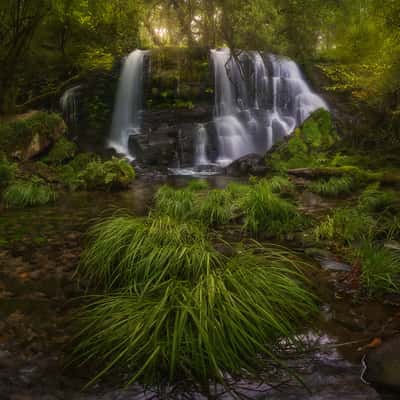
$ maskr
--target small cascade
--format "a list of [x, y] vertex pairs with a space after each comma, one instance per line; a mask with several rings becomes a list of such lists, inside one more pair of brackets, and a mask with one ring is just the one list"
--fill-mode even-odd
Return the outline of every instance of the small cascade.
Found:
[[141, 122], [141, 114], [143, 107], [144, 75], [144, 59], [148, 51], [134, 50], [126, 59], [123, 66], [118, 88], [114, 110], [110, 138], [108, 143], [109, 147], [113, 148], [119, 153], [123, 154], [132, 161], [136, 156], [130, 153], [129, 148], [129, 140], [130, 136], [140, 134]]
[[196, 132], [195, 141], [195, 166], [207, 165], [210, 164], [207, 154], [208, 134], [206, 129], [204, 125], [203, 124], [199, 124]]
[[248, 134], [246, 128], [240, 119], [238, 114], [243, 108], [246, 102], [244, 95], [246, 92], [244, 79], [237, 63], [231, 56], [230, 50], [212, 50], [211, 54], [214, 67], [215, 91], [214, 122], [218, 138], [218, 155], [217, 164], [226, 165], [240, 157], [255, 151], [252, 139]]
[[214, 122], [218, 145], [218, 153], [217, 164], [225, 165], [241, 157], [251, 153], [263, 154], [267, 151], [278, 141], [291, 134], [297, 126], [301, 125], [314, 111], [321, 108], [328, 109], [327, 105], [320, 97], [313, 93], [301, 74], [300, 70], [296, 63], [291, 60], [273, 55], [264, 56], [258, 52], [241, 52], [237, 57], [233, 57], [228, 49], [210, 51], [214, 66], [215, 88]]
[[79, 99], [80, 91], [82, 87], [81, 85], [77, 85], [66, 90], [63, 94], [60, 99], [60, 106], [64, 120], [65, 120], [68, 126], [72, 127], [76, 127], [78, 122], [79, 112]]

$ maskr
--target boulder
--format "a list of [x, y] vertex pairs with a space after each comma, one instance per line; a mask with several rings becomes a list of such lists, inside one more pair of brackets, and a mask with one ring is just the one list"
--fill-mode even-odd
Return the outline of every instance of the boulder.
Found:
[[378, 387], [386, 387], [400, 392], [400, 335], [397, 335], [376, 348], [372, 349], [366, 356], [364, 360], [364, 364], [365, 370], [362, 377], [364, 380]]
[[34, 111], [25, 114], [19, 115], [13, 118], [0, 123], [0, 148], [3, 149], [14, 158], [21, 161], [25, 161], [30, 160], [44, 153], [61, 137], [66, 133], [66, 125], [61, 116], [57, 114], [38, 111]]
[[257, 154], [249, 154], [235, 161], [228, 166], [227, 165], [226, 171], [227, 175], [234, 176], [256, 175], [260, 176], [265, 174], [267, 170], [264, 159], [263, 157]]

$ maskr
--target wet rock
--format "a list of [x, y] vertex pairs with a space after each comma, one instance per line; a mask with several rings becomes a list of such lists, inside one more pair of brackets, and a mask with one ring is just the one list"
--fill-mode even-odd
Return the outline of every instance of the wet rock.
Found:
[[229, 165], [226, 169], [227, 174], [231, 176], [260, 175], [264, 175], [267, 170], [263, 156], [256, 154], [249, 154], [235, 161]]
[[327, 270], [334, 271], [344, 272], [348, 272], [352, 270], [352, 268], [350, 265], [346, 264], [327, 258], [321, 258], [318, 260], [322, 268]]
[[370, 351], [366, 356], [364, 362], [365, 366], [365, 370], [363, 374], [363, 379], [372, 384], [378, 386], [388, 387], [400, 392], [400, 335], [398, 335], [385, 342], [380, 346]]

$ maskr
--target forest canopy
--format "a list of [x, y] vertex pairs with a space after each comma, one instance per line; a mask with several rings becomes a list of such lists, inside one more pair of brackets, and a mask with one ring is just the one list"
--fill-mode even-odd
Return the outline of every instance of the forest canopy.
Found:
[[302, 63], [319, 63], [331, 82], [331, 90], [351, 92], [354, 98], [384, 111], [392, 121], [398, 122], [400, 111], [400, 3], [394, 0], [264, 0], [20, 0], [0, 0], [0, 113], [14, 112], [17, 105], [23, 105], [33, 97], [51, 91], [61, 83], [95, 69], [111, 69], [115, 61], [135, 48], [148, 48], [169, 46], [214, 48], [227, 46], [233, 49], [253, 49], [270, 51], [290, 56]]

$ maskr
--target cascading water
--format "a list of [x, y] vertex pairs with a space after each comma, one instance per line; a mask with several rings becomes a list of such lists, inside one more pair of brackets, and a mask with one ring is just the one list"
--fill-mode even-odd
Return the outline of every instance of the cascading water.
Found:
[[206, 129], [204, 125], [203, 124], [199, 124], [196, 132], [195, 143], [195, 166], [197, 166], [206, 165], [210, 163], [208, 158], [207, 155], [207, 150], [208, 134]]
[[328, 109], [327, 105], [320, 97], [313, 93], [303, 78], [297, 64], [291, 60], [273, 55], [269, 55], [266, 59], [258, 52], [241, 52], [237, 57], [233, 57], [228, 49], [210, 51], [214, 67], [215, 87], [214, 124], [217, 137], [218, 151], [217, 164], [224, 165], [245, 155], [252, 153], [264, 154], [278, 141], [289, 134], [316, 110], [321, 108]]
[[130, 136], [138, 134], [141, 126], [141, 114], [143, 106], [144, 67], [144, 60], [145, 56], [149, 52], [140, 50], [135, 50], [127, 57], [124, 63], [119, 83], [113, 115], [111, 133], [108, 145], [131, 160], [135, 158], [135, 155], [130, 153], [129, 148], [129, 140]]
[[243, 90], [245, 82], [238, 65], [232, 57], [228, 50], [212, 50], [211, 54], [214, 67], [215, 91], [214, 122], [218, 138], [218, 156], [217, 163], [224, 165], [244, 155], [255, 152], [254, 143], [248, 133], [247, 129], [239, 118], [238, 114], [244, 106], [247, 99], [243, 96], [247, 93]]
[[77, 125], [79, 112], [79, 93], [82, 87], [81, 84], [73, 87], [66, 90], [63, 94], [60, 99], [60, 105], [63, 116], [68, 125], [74, 127]]

